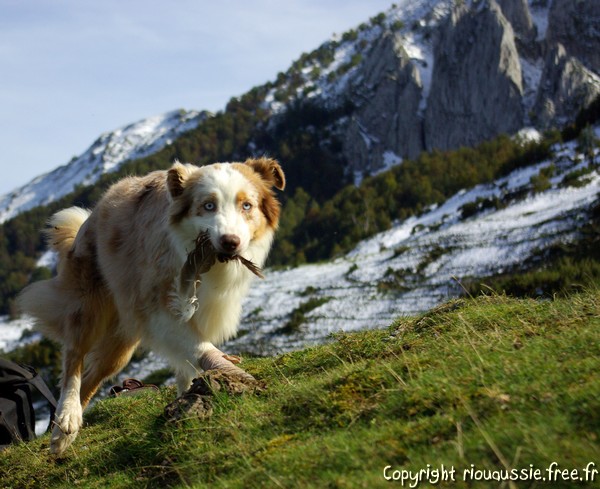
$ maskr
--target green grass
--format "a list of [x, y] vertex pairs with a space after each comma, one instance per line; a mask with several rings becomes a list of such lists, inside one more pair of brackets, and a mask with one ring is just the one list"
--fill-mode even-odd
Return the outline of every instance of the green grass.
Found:
[[[573, 481], [520, 481], [509, 483], [463, 481], [463, 471], [472, 467], [494, 471], [516, 469], [545, 469], [556, 461], [561, 469], [582, 469], [592, 462], [600, 469], [600, 290], [594, 289], [549, 301], [514, 299], [496, 295], [452, 301], [418, 318], [400, 319], [388, 329], [336, 335], [330, 344], [270, 358], [245, 360], [244, 368], [269, 385], [264, 394], [233, 397], [220, 393], [216, 396], [213, 416], [207, 420], [188, 419], [174, 424], [166, 422], [162, 409], [176, 397], [172, 386], [137, 398], [119, 398], [100, 401], [86, 415], [84, 428], [64, 459], [55, 460], [49, 455], [47, 435], [36, 441], [11, 447], [0, 455], [1, 487], [200, 487], [233, 488], [284, 487], [389, 487], [382, 470], [389, 465], [400, 471], [454, 467], [456, 482], [441, 482], [435, 487], [574, 487]], [[575, 487], [599, 487], [600, 476], [593, 482], [578, 482]], [[390, 487], [403, 487], [398, 480]], [[430, 487], [424, 480], [419, 487]]]

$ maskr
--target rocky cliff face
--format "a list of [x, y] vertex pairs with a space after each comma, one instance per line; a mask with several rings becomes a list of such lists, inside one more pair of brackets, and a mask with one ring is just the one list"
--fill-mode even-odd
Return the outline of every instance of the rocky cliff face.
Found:
[[513, 30], [496, 3], [492, 2], [488, 8], [470, 9], [464, 6], [455, 9], [444, 26], [440, 40], [436, 47], [432, 83], [425, 116], [425, 149], [447, 149], [465, 145], [472, 145], [501, 133], [514, 133], [522, 126], [523, 114], [521, 103], [522, 89], [521, 69]]
[[509, 21], [518, 40], [526, 44], [533, 42], [537, 36], [537, 29], [533, 21], [527, 0], [499, 0], [498, 4], [505, 18]]
[[548, 19], [548, 41], [552, 44], [561, 43], [565, 48], [566, 52], [577, 58], [589, 68], [597, 73], [600, 71], [600, 2], [596, 0], [553, 0]]
[[421, 99], [422, 85], [419, 73], [396, 36], [388, 31], [375, 43], [363, 67], [364, 76], [354, 81], [353, 92], [358, 106], [351, 118], [344, 140], [344, 152], [353, 156], [350, 163], [355, 171], [373, 172], [380, 168], [386, 159], [385, 153], [389, 152], [402, 157], [414, 158], [422, 150], [421, 137], [421, 123], [419, 113], [419, 103]]
[[542, 128], [546, 128], [557, 122], [565, 123], [582, 108], [590, 104], [600, 93], [600, 83], [597, 77], [575, 58], [568, 55], [565, 49], [561, 44], [557, 44], [547, 56], [534, 110], [536, 124]]
[[[384, 166], [389, 155], [412, 158], [423, 150], [456, 148], [465, 145], [473, 145], [502, 133], [514, 134], [527, 125], [533, 124], [539, 129], [559, 127], [574, 119], [579, 111], [591, 103], [600, 93], [600, 2], [596, 0], [488, 0], [452, 2], [416, 0], [423, 12], [423, 19], [406, 24], [403, 11], [407, 5], [396, 8], [401, 22], [388, 13], [388, 25], [364, 53], [362, 63], [353, 75], [347, 95], [355, 107], [345, 126], [343, 147], [344, 155], [355, 172], [372, 172]], [[404, 25], [401, 29], [389, 29], [395, 23]], [[443, 15], [438, 15], [443, 6], [450, 6]]]

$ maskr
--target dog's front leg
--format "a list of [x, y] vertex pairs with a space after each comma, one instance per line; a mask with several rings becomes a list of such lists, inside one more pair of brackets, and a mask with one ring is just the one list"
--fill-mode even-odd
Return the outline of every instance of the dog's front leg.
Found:
[[235, 363], [239, 363], [239, 357], [227, 355], [215, 347], [214, 347], [203, 353], [199, 360], [199, 364], [202, 369], [206, 371], [211, 370], [219, 370], [225, 373], [232, 373], [254, 380], [253, 376], [235, 365]]
[[63, 375], [61, 393], [54, 422], [51, 439], [51, 452], [57, 456], [61, 456], [74, 440], [83, 422], [82, 413], [83, 409], [80, 400], [81, 377], [83, 364], [82, 352], [72, 349], [63, 349]]
[[234, 355], [228, 355], [219, 350], [211, 343], [204, 343], [200, 356], [196, 356], [196, 362], [190, 361], [181, 366], [176, 370], [177, 388], [178, 396], [180, 396], [189, 389], [192, 384], [193, 379], [198, 378], [200, 374], [197, 368], [199, 366], [203, 371], [217, 370], [227, 374], [231, 373], [235, 376], [239, 377], [242, 382], [244, 379], [255, 380], [252, 376], [234, 364], [242, 362], [240, 358]]

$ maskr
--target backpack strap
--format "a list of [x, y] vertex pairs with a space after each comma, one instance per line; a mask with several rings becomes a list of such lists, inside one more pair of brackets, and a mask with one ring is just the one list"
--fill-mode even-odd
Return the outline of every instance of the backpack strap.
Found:
[[43, 395], [48, 402], [50, 409], [50, 419], [48, 427], [46, 431], [49, 431], [53, 424], [56, 410], [57, 406], [57, 402], [54, 396], [46, 384], [41, 377], [40, 378], [37, 374], [29, 380], [30, 384], [36, 387], [39, 392]]
[[0, 358], [0, 384], [12, 384], [22, 382], [25, 380], [29, 381], [36, 374], [34, 369], [26, 365], [19, 364], [3, 358]]
[[54, 396], [46, 384], [34, 368], [23, 364], [18, 364], [0, 357], [0, 370], [3, 374], [0, 379], [0, 384], [11, 384], [27, 382], [35, 387], [44, 397], [47, 401], [50, 407], [50, 422], [47, 431], [51, 428], [54, 420], [57, 402]]

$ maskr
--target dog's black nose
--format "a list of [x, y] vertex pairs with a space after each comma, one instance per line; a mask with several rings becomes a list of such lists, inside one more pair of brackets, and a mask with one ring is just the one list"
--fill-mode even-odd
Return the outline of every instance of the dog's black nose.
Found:
[[240, 244], [241, 240], [240, 240], [239, 236], [232, 234], [226, 234], [221, 236], [220, 240], [220, 244], [224, 252], [233, 254], [237, 249]]

